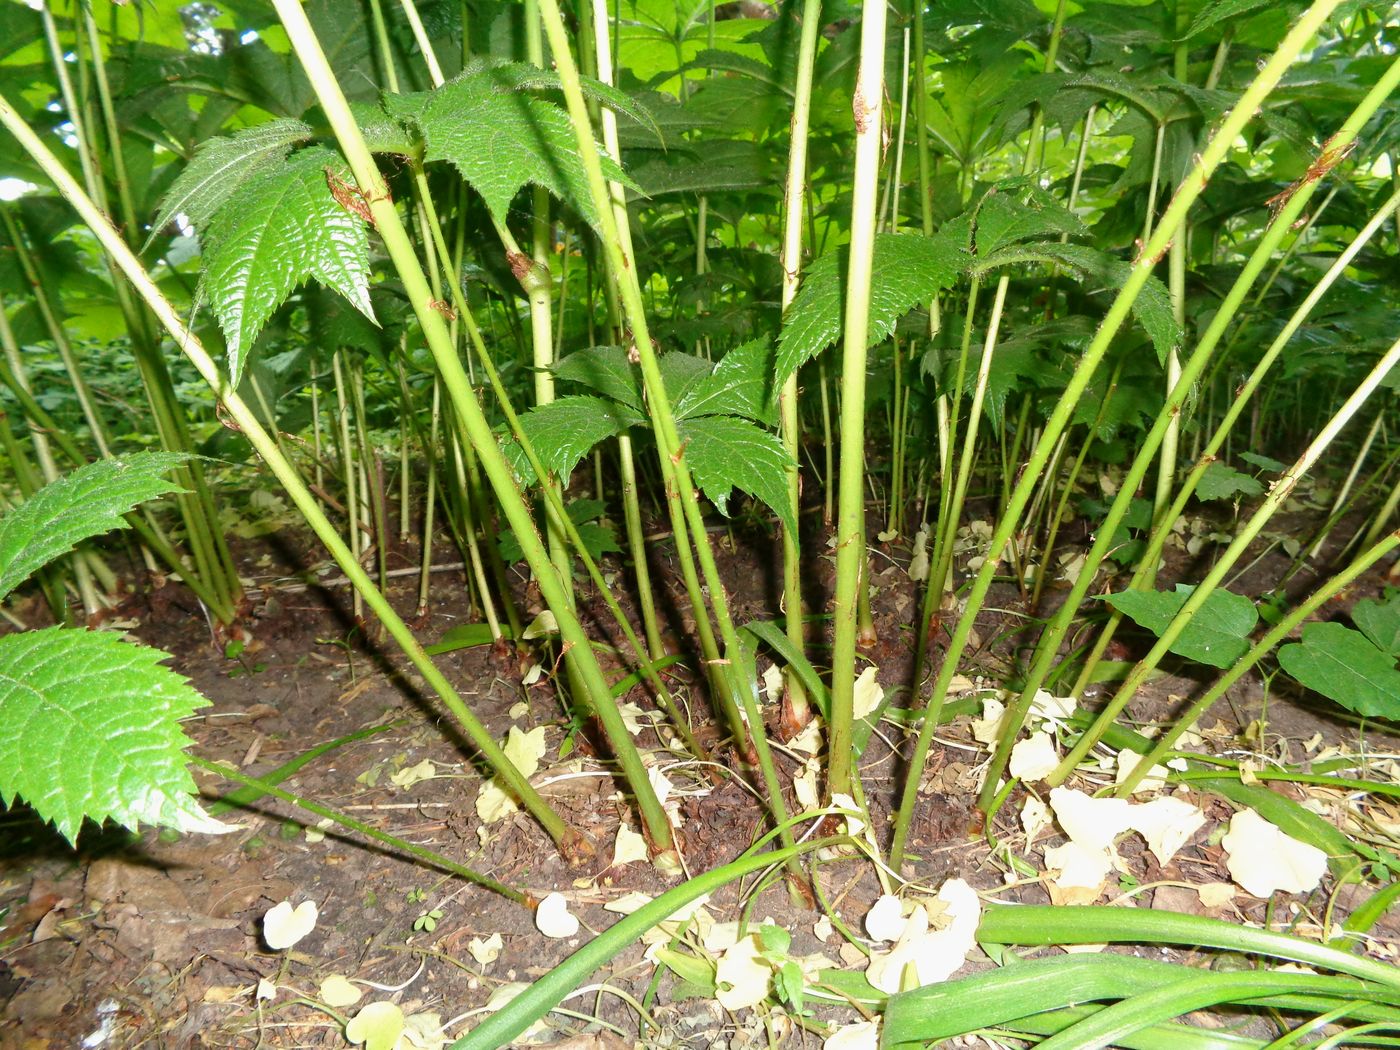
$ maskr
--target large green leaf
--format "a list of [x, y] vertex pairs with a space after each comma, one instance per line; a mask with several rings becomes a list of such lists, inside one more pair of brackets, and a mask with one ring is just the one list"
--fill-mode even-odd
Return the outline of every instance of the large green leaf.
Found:
[[[537, 406], [520, 416], [520, 424], [544, 467], [564, 479], [583, 457], [600, 441], [646, 421], [644, 416], [615, 401], [586, 395], [559, 398], [553, 402]], [[512, 439], [503, 448], [518, 474], [527, 485], [535, 481], [534, 472], [519, 445]]]
[[1207, 466], [1198, 483], [1196, 495], [1202, 500], [1206, 501], [1232, 499], [1238, 495], [1253, 496], [1261, 494], [1263, 490], [1262, 484], [1252, 476], [1244, 473], [1222, 462], [1216, 461]]
[[[525, 185], [537, 184], [571, 205], [587, 221], [596, 227], [597, 221], [572, 125], [560, 106], [514, 89], [522, 81], [513, 66], [474, 63], [458, 77], [433, 91], [385, 98], [391, 113], [415, 121], [425, 139], [427, 160], [450, 162], [481, 196], [497, 221], [505, 222], [512, 199]], [[604, 153], [602, 157], [606, 176], [633, 185]]]
[[747, 421], [730, 417], [716, 416], [681, 420], [678, 425], [686, 461], [697, 484], [722, 513], [727, 513], [727, 502], [732, 489], [738, 488], [767, 504], [789, 530], [795, 533], [797, 525], [787, 499], [786, 471], [791, 462], [781, 443], [774, 435]]
[[628, 360], [628, 350], [619, 346], [599, 346], [577, 351], [564, 357], [554, 369], [557, 378], [582, 384], [640, 413], [646, 412], [639, 369]]
[[369, 296], [368, 236], [364, 222], [332, 195], [331, 179], [348, 194], [348, 171], [337, 155], [322, 147], [310, 147], [242, 184], [212, 218], [204, 235], [204, 285], [226, 336], [229, 374], [237, 385], [249, 351], [264, 323], [298, 284], [312, 277], [342, 295], [366, 317], [375, 320]]
[[1351, 616], [1354, 623], [1370, 640], [1384, 652], [1400, 660], [1400, 591], [1391, 590], [1383, 600], [1367, 599], [1358, 602], [1352, 609]]
[[[1258, 615], [1253, 603], [1246, 598], [1217, 588], [1208, 597], [1169, 649], [1178, 655], [1222, 669], [1232, 666], [1249, 648], [1248, 636], [1257, 622]], [[1131, 590], [1105, 596], [1106, 601], [1146, 629], [1160, 636], [1194, 590], [1193, 586], [1179, 584], [1174, 592]]]
[[1284, 670], [1304, 685], [1356, 713], [1365, 716], [1400, 720], [1400, 670], [1396, 669], [1395, 657], [1383, 651], [1362, 634], [1336, 623], [1309, 623], [1303, 630], [1301, 643], [1284, 646], [1279, 650], [1278, 659]]
[[285, 157], [293, 145], [310, 138], [312, 129], [299, 120], [279, 119], [244, 129], [231, 136], [209, 139], [199, 145], [192, 159], [176, 179], [163, 199], [160, 211], [152, 225], [152, 238], [178, 215], [183, 214], [200, 232], [235, 191], [248, 180]]
[[18, 795], [72, 843], [85, 817], [100, 823], [109, 818], [134, 829], [144, 822], [188, 832], [221, 833], [232, 829], [205, 814], [196, 800], [183, 749], [190, 744], [178, 721], [208, 703], [182, 677], [159, 664], [168, 654], [127, 642], [112, 633], [52, 628], [0, 636], [0, 715], [7, 733], [6, 747], [0, 749], [0, 798], [8, 805]]
[[731, 350], [715, 365], [712, 373], [699, 379], [687, 389], [675, 406], [676, 416], [680, 418], [721, 415], [742, 417], [773, 426], [777, 421], [770, 386], [773, 369], [773, 349], [768, 339], [762, 338], [741, 345]]
[[[966, 226], [952, 222], [932, 238], [908, 234], [886, 234], [875, 237], [874, 278], [871, 291], [869, 345], [874, 345], [890, 335], [898, 319], [919, 303], [928, 301], [935, 293], [952, 285], [970, 259], [965, 247]], [[790, 374], [834, 341], [842, 331], [847, 255], [845, 249], [822, 256], [808, 269], [801, 288], [788, 313], [779, 342], [774, 383], [779, 388]]]
[[183, 453], [144, 452], [86, 465], [38, 490], [33, 496], [0, 519], [0, 600], [29, 576], [83, 540], [123, 526], [123, 516], [140, 503], [182, 489], [164, 475], [190, 458]]

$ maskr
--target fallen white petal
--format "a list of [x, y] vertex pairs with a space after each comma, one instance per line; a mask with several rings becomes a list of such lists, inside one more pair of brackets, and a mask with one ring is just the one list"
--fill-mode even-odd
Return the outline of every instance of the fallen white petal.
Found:
[[1059, 872], [1047, 885], [1055, 904], [1088, 904], [1099, 898], [1112, 865], [1112, 857], [1107, 849], [1090, 847], [1073, 840], [1061, 846], [1046, 849], [1044, 857], [1047, 870]]
[[896, 896], [885, 894], [877, 899], [864, 917], [864, 926], [869, 937], [875, 941], [893, 941], [899, 938], [905, 927], [902, 901]]
[[1306, 893], [1317, 886], [1326, 870], [1327, 853], [1288, 835], [1251, 809], [1244, 809], [1235, 814], [1221, 843], [1229, 854], [1227, 864], [1231, 877], [1248, 892], [1257, 897], [1268, 897], [1275, 891]]
[[319, 995], [322, 1002], [333, 1008], [341, 1008], [352, 1005], [357, 1002], [363, 995], [362, 990], [354, 985], [343, 974], [333, 974], [321, 981], [319, 988]]
[[781, 668], [775, 664], [767, 666], [762, 675], [762, 681], [765, 697], [770, 702], [775, 702], [781, 698], [783, 683], [783, 674]]
[[1027, 846], [1031, 845], [1039, 834], [1051, 823], [1052, 817], [1048, 806], [1040, 799], [1033, 795], [1028, 795], [1020, 814], [1020, 821], [1026, 836]]
[[727, 1010], [734, 1011], [757, 1005], [767, 997], [771, 968], [767, 962], [760, 959], [761, 946], [756, 934], [749, 934], [725, 951], [716, 964], [716, 999]]
[[1160, 864], [1166, 865], [1180, 848], [1204, 825], [1206, 819], [1202, 809], [1182, 799], [1172, 796], [1163, 796], [1132, 809], [1133, 829], [1139, 832]]
[[499, 956], [503, 947], [503, 939], [499, 930], [486, 939], [472, 938], [468, 944], [468, 952], [479, 965], [485, 966], [495, 961]]
[[272, 950], [283, 950], [297, 943], [314, 929], [318, 918], [318, 908], [314, 901], [305, 901], [293, 908], [290, 902], [283, 900], [263, 915], [263, 932], [265, 941]]
[[842, 1026], [825, 1039], [822, 1045], [823, 1050], [876, 1050], [879, 1046], [879, 1021], [864, 1021]]
[[999, 741], [1006, 713], [1005, 705], [999, 700], [994, 698], [988, 698], [983, 701], [982, 710], [982, 718], [973, 720], [971, 728], [974, 737], [978, 742], [990, 746]]
[[1129, 801], [1109, 798], [1095, 799], [1079, 791], [1061, 787], [1053, 789], [1050, 794], [1050, 804], [1060, 825], [1071, 840], [1091, 849], [1107, 850], [1116, 838], [1132, 826], [1132, 807]]
[[1056, 752], [1053, 739], [1048, 732], [1040, 731], [1016, 743], [1012, 750], [1008, 767], [1011, 776], [1024, 781], [1030, 782], [1042, 780], [1052, 772], [1059, 764], [1059, 758]]
[[559, 892], [551, 892], [536, 907], [535, 922], [539, 931], [549, 938], [560, 939], [571, 937], [578, 933], [580, 926], [578, 918], [568, 911], [568, 901]]
[[615, 842], [613, 865], [618, 866], [636, 862], [644, 862], [648, 859], [649, 853], [644, 837], [624, 823], [619, 828]]
[[858, 719], [866, 716], [876, 710], [883, 697], [883, 690], [876, 680], [877, 668], [870, 666], [863, 670], [854, 683], [853, 708], [853, 717]]
[[[1145, 793], [1153, 793], [1159, 791], [1164, 787], [1169, 772], [1163, 765], [1155, 764], [1149, 769], [1133, 791], [1134, 794]], [[1135, 770], [1140, 763], [1143, 756], [1128, 750], [1119, 751], [1116, 760], [1115, 786], [1121, 786]]]

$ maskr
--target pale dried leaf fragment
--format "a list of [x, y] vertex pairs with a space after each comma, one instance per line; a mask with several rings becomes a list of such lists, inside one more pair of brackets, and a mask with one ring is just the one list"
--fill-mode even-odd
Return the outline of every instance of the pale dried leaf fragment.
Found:
[[[1145, 794], [1156, 793], [1164, 788], [1169, 772], [1167, 768], [1159, 764], [1154, 764], [1146, 773], [1133, 790], [1133, 794]], [[1115, 786], [1121, 786], [1136, 769], [1142, 760], [1142, 756], [1129, 750], [1122, 750], [1116, 755]]]
[[1041, 799], [1033, 795], [1028, 795], [1020, 814], [1020, 821], [1026, 836], [1026, 841], [1028, 848], [1043, 830], [1050, 825], [1052, 818], [1049, 808]]
[[1017, 742], [1012, 749], [1008, 768], [1011, 776], [1026, 782], [1039, 781], [1048, 776], [1059, 765], [1059, 758], [1055, 749], [1053, 737], [1046, 731], [1037, 731], [1027, 738]]
[[[976, 941], [976, 932], [981, 916], [981, 903], [975, 891], [962, 879], [949, 879], [940, 889], [936, 900], [915, 908], [906, 921], [900, 938], [889, 952], [873, 951], [866, 973], [868, 982], [890, 995], [900, 991], [907, 967], [912, 966], [918, 985], [923, 986], [944, 981], [963, 966]], [[929, 929], [930, 910], [939, 912], [942, 928]]]
[[799, 805], [806, 810], [816, 807], [819, 803], [818, 778], [820, 770], [820, 762], [815, 758], [810, 758], [804, 762], [801, 771], [793, 775], [793, 784], [794, 794]]
[[982, 718], [973, 720], [971, 727], [974, 738], [980, 743], [990, 746], [994, 745], [999, 739], [1002, 731], [1006, 713], [1005, 705], [998, 699], [990, 697], [982, 701]]
[[544, 897], [536, 907], [535, 921], [538, 930], [546, 936], [555, 939], [566, 939], [578, 933], [580, 926], [579, 919], [569, 911], [567, 899], [559, 892], [552, 892]]
[[347, 1007], [359, 1001], [363, 994], [362, 990], [351, 983], [347, 977], [342, 974], [332, 974], [321, 981], [319, 988], [320, 999], [327, 1005], [337, 1009]]
[[866, 717], [877, 709], [883, 697], [883, 690], [876, 679], [877, 668], [870, 666], [863, 670], [854, 683], [853, 708], [853, 717], [857, 719]]
[[472, 938], [468, 944], [468, 952], [478, 964], [484, 967], [495, 961], [499, 956], [503, 948], [503, 941], [501, 933], [497, 931], [487, 938]]
[[781, 668], [775, 664], [770, 664], [761, 675], [765, 698], [770, 702], [775, 702], [781, 698], [783, 683], [783, 674]]
[[772, 969], [760, 954], [762, 949], [757, 934], [749, 934], [724, 951], [716, 965], [716, 999], [726, 1010], [735, 1011], [756, 1005], [767, 998]]
[[1072, 840], [1061, 846], [1046, 849], [1044, 855], [1047, 870], [1057, 873], [1046, 886], [1055, 905], [1080, 905], [1093, 903], [1102, 892], [1113, 864], [1112, 856], [1107, 848], [1095, 848]]
[[821, 722], [819, 718], [814, 716], [793, 739], [786, 744], [789, 749], [802, 752], [812, 756], [818, 754], [822, 747]]
[[1327, 868], [1327, 854], [1320, 849], [1290, 836], [1250, 808], [1235, 813], [1221, 843], [1229, 854], [1227, 865], [1232, 879], [1252, 895], [1266, 899], [1276, 891], [1308, 893], [1318, 885]]
[[318, 908], [314, 901], [305, 901], [295, 907], [285, 899], [263, 915], [263, 928], [264, 940], [272, 950], [282, 950], [293, 946], [313, 930], [318, 918]]
[[637, 862], [643, 862], [648, 859], [649, 851], [644, 837], [624, 823], [620, 825], [615, 842], [613, 866], [619, 866]]
[[436, 774], [436, 769], [431, 760], [425, 759], [414, 765], [402, 768], [391, 775], [390, 780], [397, 788], [406, 789], [426, 780], [432, 779]]
[[1060, 825], [1072, 841], [1091, 849], [1108, 850], [1118, 836], [1130, 829], [1133, 821], [1132, 806], [1128, 801], [1108, 798], [1096, 799], [1076, 790], [1059, 787], [1050, 791], [1050, 804]]
[[863, 1021], [842, 1026], [825, 1039], [822, 1045], [823, 1050], [878, 1050], [880, 1034], [879, 1021]]
[[347, 1041], [356, 1045], [363, 1044], [367, 1050], [394, 1050], [405, 1028], [405, 1018], [401, 1009], [396, 1004], [386, 1001], [379, 1001], [367, 1005], [346, 1025], [345, 1036]]
[[1172, 796], [1162, 796], [1146, 804], [1134, 807], [1131, 813], [1133, 821], [1132, 827], [1143, 836], [1149, 849], [1163, 866], [1169, 863], [1173, 856], [1205, 823], [1205, 815], [1200, 808], [1182, 799]]
[[444, 1031], [440, 1014], [435, 1011], [425, 1011], [409, 1015], [405, 1020], [404, 1030], [396, 1050], [406, 1050], [405, 1043], [414, 1050], [441, 1050], [450, 1041]]
[[1233, 903], [1237, 888], [1230, 882], [1212, 882], [1199, 885], [1195, 887], [1203, 906], [1212, 909], [1221, 908]]
[[[545, 726], [538, 726], [526, 733], [512, 725], [502, 748], [506, 756], [523, 776], [528, 778], [538, 770], [539, 762], [545, 751]], [[518, 806], [515, 800], [504, 790], [498, 778], [494, 778], [481, 787], [475, 803], [477, 814], [483, 824], [491, 824], [516, 811]]]

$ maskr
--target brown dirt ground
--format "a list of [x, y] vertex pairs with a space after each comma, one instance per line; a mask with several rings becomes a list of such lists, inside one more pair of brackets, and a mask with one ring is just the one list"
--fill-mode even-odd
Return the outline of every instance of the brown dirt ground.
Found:
[[[381, 986], [369, 994], [448, 1020], [477, 1007], [501, 984], [537, 978], [582, 942], [544, 939], [526, 910], [474, 886], [333, 833], [310, 842], [292, 807], [267, 799], [229, 817], [242, 827], [226, 837], [181, 837], [89, 830], [76, 853], [20, 807], [0, 819], [0, 1050], [72, 1047], [314, 1047], [346, 1045], [333, 1018], [303, 1001], [333, 972]], [[435, 701], [420, 692], [400, 657], [352, 628], [346, 588], [303, 589], [283, 583], [297, 568], [320, 562], [304, 537], [285, 534], [243, 552], [255, 587], [252, 642], [241, 663], [226, 658], [186, 593], [172, 585], [127, 604], [139, 639], [165, 647], [212, 704], [188, 725], [198, 753], [263, 775], [312, 746], [376, 725], [384, 731], [322, 755], [283, 785], [537, 895], [562, 889], [587, 928], [601, 930], [617, 918], [601, 906], [632, 888], [658, 894], [667, 883], [645, 865], [609, 868], [613, 836], [629, 811], [605, 774], [562, 778], [568, 760], [548, 761], [536, 777], [569, 821], [600, 844], [596, 861], [570, 869], [531, 820], [517, 814], [482, 835], [473, 803], [481, 779]], [[989, 891], [1003, 887], [1005, 867], [971, 831], [976, 757], [964, 719], [940, 734], [911, 841], [916, 878], [933, 884], [954, 873]], [[445, 671], [493, 732], [505, 733], [514, 704], [529, 705], [522, 724], [546, 723], [553, 756], [564, 738], [565, 721], [548, 674], [528, 689], [520, 684], [527, 658], [495, 656], [483, 647], [440, 657]], [[728, 780], [682, 803], [687, 863], [696, 872], [731, 859], [764, 829], [762, 813], [743, 790]], [[887, 685], [906, 678], [918, 595], [902, 570], [908, 551], [880, 543], [874, 555], [878, 641], [870, 653]], [[676, 998], [662, 985], [647, 1046], [760, 1046], [764, 1030], [706, 1000]], [[1279, 758], [1304, 759], [1301, 743], [1320, 731], [1328, 742], [1356, 743], [1355, 728], [1275, 687], [1263, 741]], [[770, 542], [730, 547], [720, 528], [725, 576], [736, 588], [734, 614], [740, 624], [777, 606], [776, 554]], [[1121, 851], [1138, 882], [1224, 880], [1221, 848], [1203, 832], [1163, 870], [1133, 837]], [[273, 953], [260, 941], [260, 916], [283, 899], [316, 901], [322, 917], [314, 932], [289, 952]], [[879, 890], [866, 865], [837, 861], [820, 870], [825, 892], [854, 926]], [[433, 603], [419, 636], [432, 640], [469, 617], [459, 572], [436, 575]], [[771, 888], [753, 910], [794, 930], [793, 952], [836, 951], [812, 935], [813, 913], [794, 908], [781, 888]], [[899, 761], [878, 739], [862, 761], [872, 808], [883, 816], [902, 783]], [[1226, 726], [1216, 746], [1233, 746], [1237, 730], [1260, 717], [1263, 693], [1255, 684], [1241, 687], [1202, 721]], [[1186, 677], [1166, 677], [1130, 709], [1133, 718], [1150, 723], [1202, 685]], [[634, 944], [593, 978], [642, 995], [653, 973]], [[583, 1022], [555, 1015], [553, 1038], [576, 1050], [633, 1045]], [[566, 1004], [637, 1034], [636, 1015], [601, 993]], [[1194, 892], [1166, 884], [1136, 899], [1139, 906], [1201, 911]], [[482, 967], [468, 954], [468, 941], [497, 932], [504, 938], [500, 958]], [[993, 672], [1012, 654], [1015, 638], [988, 643], [969, 662]], [[390, 775], [428, 758], [440, 776], [401, 790]], [[1241, 895], [1218, 916], [1263, 922], [1266, 904]], [[832, 571], [823, 557], [810, 575], [813, 608], [820, 608]], [[983, 639], [996, 639], [1020, 617], [992, 612], [979, 626]], [[410, 610], [416, 579], [404, 576], [389, 591], [397, 609]], [[1003, 890], [1003, 899], [1045, 903], [1042, 887], [1032, 883]], [[672, 674], [680, 695], [704, 710], [692, 677], [682, 669]], [[995, 831], [1014, 846], [1016, 806], [1002, 810]], [[733, 887], [713, 901], [717, 918], [738, 917]], [[1277, 571], [1277, 554], [1255, 566], [1237, 591]], [[1385, 577], [1379, 572], [1353, 588], [1352, 599], [1379, 593]], [[1377, 931], [1394, 954], [1400, 927], [1392, 914]], [[1298, 903], [1304, 917], [1320, 915], [1328, 900], [1322, 892]], [[1013, 610], [1019, 595], [1008, 585], [988, 604]], [[200, 785], [212, 799], [232, 787], [201, 773]], [[277, 984], [278, 995], [260, 1003], [253, 994], [261, 978]], [[1359, 889], [1339, 896], [1339, 918], [1364, 897]], [[434, 908], [441, 913], [433, 930], [415, 929], [415, 920]], [[586, 733], [574, 753], [597, 771]], [[1228, 817], [1224, 801], [1206, 799], [1209, 816]], [[408, 550], [396, 553], [393, 566], [413, 564]]]

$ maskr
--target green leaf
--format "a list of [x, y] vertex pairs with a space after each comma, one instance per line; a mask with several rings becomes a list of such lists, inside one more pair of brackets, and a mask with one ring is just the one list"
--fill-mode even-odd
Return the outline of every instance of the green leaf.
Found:
[[[1253, 603], [1246, 598], [1221, 589], [1210, 592], [1203, 605], [1191, 619], [1169, 649], [1177, 655], [1222, 669], [1232, 666], [1249, 648], [1248, 636], [1257, 622], [1258, 615]], [[1160, 637], [1194, 590], [1192, 586], [1178, 584], [1174, 592], [1131, 590], [1105, 596], [1106, 601], [1146, 629]]]
[[1207, 4], [1198, 12], [1181, 40], [1188, 40], [1219, 23], [1268, 5], [1271, 0], [1217, 0]]
[[133, 830], [146, 823], [188, 832], [222, 833], [233, 829], [207, 816], [194, 798], [195, 787], [182, 750], [190, 744], [178, 721], [208, 703], [179, 675], [160, 665], [166, 653], [124, 641], [113, 633], [51, 628], [0, 637], [0, 715], [9, 737], [0, 754], [0, 798], [8, 805], [19, 795], [70, 842], [74, 842], [85, 817], [100, 823], [108, 817]]
[[554, 369], [556, 378], [580, 383], [640, 413], [646, 414], [639, 369], [629, 362], [627, 349], [619, 346], [599, 346], [577, 351], [564, 357]]
[[[966, 226], [951, 222], [933, 238], [909, 234], [887, 234], [876, 236], [868, 345], [873, 346], [892, 333], [896, 321], [917, 304], [929, 300], [937, 292], [951, 286], [970, 260], [966, 246]], [[797, 368], [831, 344], [841, 334], [847, 254], [845, 249], [822, 256], [808, 269], [803, 284], [788, 313], [779, 342], [774, 385], [779, 388]]]
[[320, 147], [310, 147], [239, 187], [214, 217], [204, 236], [204, 284], [226, 337], [229, 373], [235, 386], [240, 380], [247, 355], [264, 323], [298, 284], [311, 276], [342, 295], [366, 317], [375, 320], [369, 297], [368, 237], [363, 221], [335, 200], [327, 178], [349, 179], [348, 171], [335, 153]]
[[1013, 187], [1005, 191], [993, 191], [986, 194], [976, 208], [973, 238], [976, 255], [985, 257], [1004, 247], [1030, 239], [1062, 235], [1081, 236], [1088, 232], [1082, 221], [1051, 195], [1032, 187]]
[[[1110, 288], [1121, 288], [1134, 269], [1129, 263], [1083, 245], [1048, 242], [1036, 242], [1009, 246], [979, 260], [974, 270], [984, 274], [1000, 266], [1037, 262], [1057, 264], [1072, 269], [1083, 277], [1091, 278]], [[1164, 362], [1169, 352], [1179, 344], [1183, 334], [1174, 314], [1169, 293], [1165, 285], [1155, 277], [1149, 277], [1132, 306], [1132, 311], [1153, 342], [1160, 362]]]
[[1196, 494], [1203, 501], [1230, 499], [1237, 495], [1254, 496], [1263, 493], [1263, 485], [1252, 476], [1239, 471], [1222, 462], [1217, 461], [1209, 464], [1203, 472], [1197, 487]]
[[692, 387], [701, 383], [714, 372], [714, 363], [704, 358], [680, 352], [672, 352], [658, 357], [658, 366], [667, 395], [672, 405], [677, 405], [688, 399]]
[[163, 199], [160, 211], [153, 223], [147, 244], [179, 214], [184, 214], [200, 232], [235, 191], [248, 180], [286, 157], [292, 145], [310, 139], [313, 129], [299, 120], [279, 119], [242, 130], [231, 136], [209, 139], [198, 146], [192, 159], [176, 179]]
[[771, 425], [776, 425], [776, 414], [769, 385], [773, 371], [773, 349], [768, 338], [760, 338], [741, 345], [731, 350], [715, 365], [712, 373], [697, 380], [678, 401], [675, 407], [676, 416], [681, 419], [715, 415], [736, 416]]
[[678, 421], [678, 427], [686, 460], [698, 485], [721, 512], [727, 514], [727, 502], [732, 488], [738, 488], [767, 504], [789, 530], [796, 531], [796, 522], [788, 503], [786, 473], [791, 461], [778, 438], [748, 421], [727, 417], [704, 417]]
[[1308, 624], [1302, 631], [1302, 643], [1283, 646], [1277, 656], [1283, 669], [1305, 686], [1360, 715], [1400, 720], [1400, 672], [1396, 669], [1394, 657], [1383, 651], [1362, 634], [1338, 624], [1325, 622]]
[[[391, 113], [415, 121], [425, 140], [427, 161], [449, 161], [481, 196], [495, 219], [505, 223], [512, 199], [526, 185], [539, 185], [570, 205], [592, 226], [598, 225], [571, 122], [559, 106], [516, 90], [516, 83], [528, 83], [513, 66], [479, 63], [470, 64], [460, 76], [431, 92], [385, 97]], [[604, 152], [602, 157], [605, 176], [636, 187]]]
[[[553, 402], [538, 406], [520, 416], [521, 426], [544, 467], [561, 478], [566, 478], [579, 461], [599, 442], [622, 432], [631, 426], [645, 423], [645, 417], [614, 401], [586, 395], [559, 398]], [[519, 444], [512, 440], [502, 446], [516, 472], [527, 485], [535, 481], [534, 473]]]
[[145, 452], [88, 464], [38, 490], [28, 500], [0, 518], [0, 600], [40, 568], [71, 549], [81, 541], [124, 526], [123, 516], [140, 503], [182, 489], [164, 475], [190, 458], [184, 453]]
[[1384, 600], [1366, 599], [1357, 603], [1351, 611], [1352, 622], [1381, 650], [1395, 658], [1400, 658], [1400, 591], [1391, 591]]

